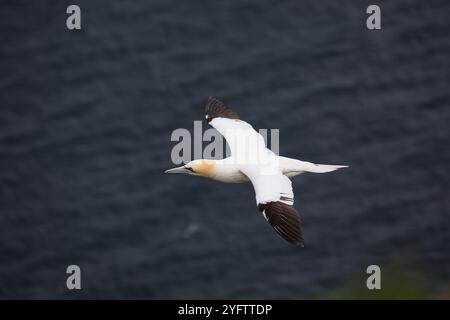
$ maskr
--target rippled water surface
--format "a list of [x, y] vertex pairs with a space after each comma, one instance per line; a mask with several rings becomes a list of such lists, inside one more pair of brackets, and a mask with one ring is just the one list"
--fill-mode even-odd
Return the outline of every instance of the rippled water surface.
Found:
[[[366, 30], [366, 1], [152, 1], [77, 1], [82, 11], [82, 31], [70, 32], [65, 27], [67, 1], [2, 1], [0, 12], [0, 298], [323, 298], [356, 281], [357, 286], [365, 286], [365, 269], [370, 264], [380, 264], [388, 280], [392, 260], [418, 270], [426, 287], [436, 293], [450, 287], [450, 200], [449, 196], [450, 50], [449, 31], [450, 3], [446, 1], [377, 1], [382, 9], [382, 31]], [[170, 133], [181, 126], [193, 131], [193, 120], [202, 120], [202, 109], [209, 96], [220, 97], [256, 128], [279, 128], [282, 155], [322, 163], [349, 164], [349, 169], [323, 175], [306, 174], [293, 180], [297, 207], [304, 220], [306, 248], [293, 247], [278, 238], [256, 208], [252, 186], [223, 184], [196, 177], [163, 175], [163, 171], [172, 166]], [[65, 287], [67, 265], [78, 264], [82, 270], [82, 292], [69, 292]]]

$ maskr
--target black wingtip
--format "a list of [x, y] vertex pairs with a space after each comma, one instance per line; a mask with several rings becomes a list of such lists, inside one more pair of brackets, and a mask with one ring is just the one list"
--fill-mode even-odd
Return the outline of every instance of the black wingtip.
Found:
[[215, 98], [210, 96], [206, 105], [205, 110], [206, 118], [208, 122], [209, 122], [215, 118], [222, 117], [220, 118], [238, 119], [240, 119], [239, 118], [238, 114], [229, 108], [221, 101]]
[[294, 207], [278, 200], [273, 202], [263, 203], [258, 205], [259, 210], [261, 211], [273, 228], [282, 238], [291, 243], [300, 247], [304, 247], [304, 241], [303, 232], [301, 228], [301, 221], [300, 217]]

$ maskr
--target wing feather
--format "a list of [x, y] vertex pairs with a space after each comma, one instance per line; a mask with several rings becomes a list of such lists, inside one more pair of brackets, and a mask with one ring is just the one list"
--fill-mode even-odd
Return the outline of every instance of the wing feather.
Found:
[[236, 112], [225, 106], [224, 103], [214, 98], [210, 98], [205, 108], [206, 118], [209, 124], [219, 132], [225, 139], [230, 147], [231, 155], [241, 157], [243, 161], [249, 162], [247, 158], [260, 158], [268, 152], [263, 137], [248, 123], [240, 119]]
[[304, 241], [303, 232], [301, 226], [301, 220], [297, 212], [294, 207], [285, 203], [281, 202], [269, 202], [267, 203], [258, 205], [259, 210], [261, 211], [276, 232], [284, 239], [289, 242], [304, 247]]
[[304, 246], [304, 241], [303, 232], [301, 228], [301, 220], [299, 215], [293, 206], [294, 202], [294, 198], [291, 181], [280, 172], [273, 174], [263, 174], [259, 168], [251, 167], [246, 167], [241, 170], [251, 181], [255, 190], [256, 199], [259, 210], [277, 233], [284, 239], [289, 242], [300, 246]]
[[205, 108], [205, 112], [207, 121], [209, 122], [215, 118], [219, 117], [224, 118], [235, 119], [239, 119], [239, 117], [237, 113], [229, 108], [225, 106], [225, 104], [221, 101], [217, 99], [213, 98], [210, 97], [207, 104]]

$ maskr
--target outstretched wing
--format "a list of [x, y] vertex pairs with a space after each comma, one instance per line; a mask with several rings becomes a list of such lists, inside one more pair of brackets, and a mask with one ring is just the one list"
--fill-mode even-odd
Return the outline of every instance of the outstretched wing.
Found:
[[250, 124], [240, 119], [236, 112], [227, 107], [220, 101], [214, 98], [209, 98], [208, 102], [205, 109], [205, 116], [210, 125], [220, 132], [220, 134], [224, 136], [230, 148], [231, 155], [241, 157], [242, 159], [251, 157], [257, 159], [258, 155], [266, 156], [268, 151], [263, 138]]
[[253, 184], [255, 191], [257, 204], [259, 209], [265, 218], [279, 235], [287, 241], [300, 246], [304, 246], [304, 239], [301, 227], [301, 220], [299, 215], [293, 206], [294, 202], [294, 198], [291, 181], [280, 172], [275, 174], [264, 174], [257, 168], [253, 167], [249, 167], [242, 170], [247, 176]]

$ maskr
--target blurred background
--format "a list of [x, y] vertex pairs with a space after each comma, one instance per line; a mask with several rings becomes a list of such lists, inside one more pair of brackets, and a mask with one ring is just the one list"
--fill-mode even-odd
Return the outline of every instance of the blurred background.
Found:
[[[55, 299], [103, 298], [196, 299], [208, 298], [363, 299], [450, 298], [450, 178], [449, 124], [450, 120], [450, 2], [442, 0], [428, 1], [334, 1], [292, 0], [191, 1], [155, 0], [111, 1], [102, 0], [48, 1], [2, 1], [0, 8], [0, 298]], [[203, 109], [209, 95], [220, 98], [256, 128], [280, 128], [280, 154], [313, 162], [350, 165], [349, 169], [323, 175], [306, 174], [293, 179], [296, 207], [304, 220], [305, 249], [290, 245], [276, 235], [256, 208], [253, 189], [249, 184], [229, 185], [194, 177], [164, 175], [163, 170], [172, 167], [170, 134], [177, 128], [193, 129], [193, 121], [203, 119]], [[72, 263], [82, 267], [82, 291], [66, 289], [66, 267]], [[371, 3], [381, 6], [382, 31], [369, 31], [366, 27], [366, 9]], [[382, 290], [369, 291], [366, 287], [366, 266], [374, 264], [381, 266]], [[72, 3], [81, 6], [81, 31], [69, 31], [66, 27], [66, 7]]]

